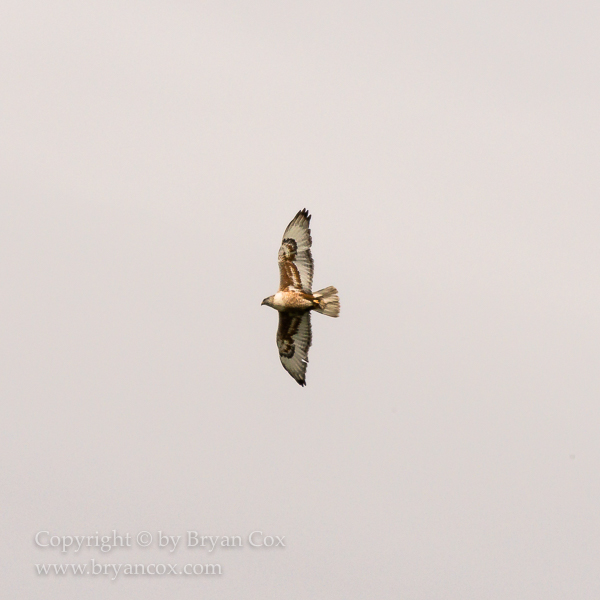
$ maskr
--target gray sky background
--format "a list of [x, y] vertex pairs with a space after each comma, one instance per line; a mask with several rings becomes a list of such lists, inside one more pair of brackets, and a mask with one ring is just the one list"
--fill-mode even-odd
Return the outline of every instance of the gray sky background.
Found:
[[[3, 2], [0, 8], [0, 194], [2, 493], [0, 563], [5, 598], [212, 598], [595, 599], [600, 594], [599, 281], [600, 5], [589, 2], [106, 2]], [[277, 249], [285, 226], [303, 206], [311, 210], [316, 289], [333, 284], [341, 291], [341, 319], [314, 316], [307, 388], [301, 389], [279, 364], [275, 340], [277, 314], [259, 303], [278, 288]], [[286, 537], [287, 548], [163, 552], [155, 548], [67, 554], [35, 547], [32, 536], [42, 529], [61, 535], [112, 531], [246, 535], [255, 529]], [[223, 577], [40, 577], [33, 564], [91, 560], [115, 563], [220, 562]]]

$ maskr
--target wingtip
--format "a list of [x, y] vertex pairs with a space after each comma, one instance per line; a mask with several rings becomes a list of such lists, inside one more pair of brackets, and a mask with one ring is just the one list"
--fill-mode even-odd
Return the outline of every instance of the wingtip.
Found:
[[310, 221], [311, 217], [310, 213], [309, 215], [309, 210], [305, 208], [304, 208], [298, 212], [297, 215], [297, 216], [301, 216], [305, 218], [308, 221]]

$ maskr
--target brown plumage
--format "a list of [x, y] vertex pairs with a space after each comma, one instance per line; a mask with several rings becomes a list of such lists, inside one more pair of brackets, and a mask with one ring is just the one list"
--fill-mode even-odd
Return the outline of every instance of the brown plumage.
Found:
[[278, 255], [278, 261], [280, 272], [280, 285], [277, 293], [263, 300], [262, 304], [275, 308], [279, 313], [279, 325], [277, 333], [277, 344], [282, 365], [301, 386], [306, 385], [305, 377], [308, 360], [308, 350], [312, 342], [310, 311], [314, 310], [328, 316], [337, 317], [340, 309], [339, 300], [336, 289], [330, 286], [312, 294], [312, 285], [314, 266], [311, 251], [312, 240], [310, 232], [310, 216], [307, 209], [300, 210], [285, 230]]

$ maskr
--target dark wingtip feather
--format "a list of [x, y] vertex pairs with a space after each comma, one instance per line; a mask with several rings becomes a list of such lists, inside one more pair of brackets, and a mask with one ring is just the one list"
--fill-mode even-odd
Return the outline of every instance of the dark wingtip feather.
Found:
[[301, 216], [305, 218], [306, 220], [310, 222], [311, 216], [309, 213], [308, 209], [304, 208], [302, 210], [298, 212], [296, 216], [298, 217]]

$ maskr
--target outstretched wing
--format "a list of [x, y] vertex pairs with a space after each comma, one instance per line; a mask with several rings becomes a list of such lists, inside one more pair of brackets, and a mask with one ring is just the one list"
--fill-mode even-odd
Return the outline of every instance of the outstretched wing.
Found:
[[282, 365], [295, 380], [302, 386], [306, 385], [305, 377], [308, 361], [308, 351], [312, 341], [311, 328], [310, 312], [306, 312], [302, 314], [294, 314], [279, 312], [279, 324], [277, 334], [277, 344]]
[[314, 266], [310, 248], [312, 243], [309, 226], [311, 218], [307, 210], [303, 209], [297, 213], [286, 229], [284, 233], [278, 257], [280, 272], [280, 290], [290, 287], [307, 293], [311, 293]]

